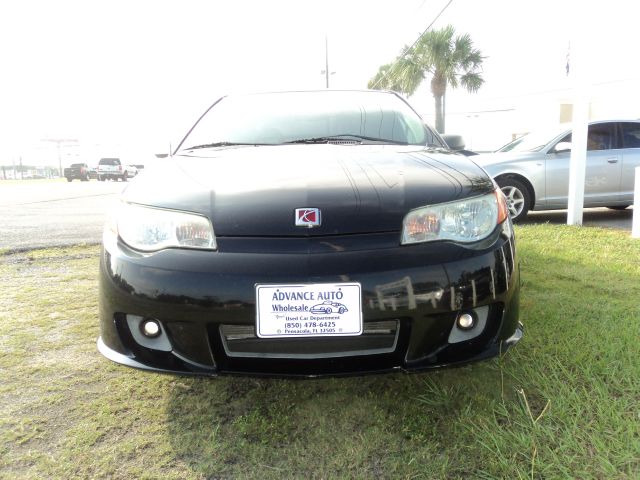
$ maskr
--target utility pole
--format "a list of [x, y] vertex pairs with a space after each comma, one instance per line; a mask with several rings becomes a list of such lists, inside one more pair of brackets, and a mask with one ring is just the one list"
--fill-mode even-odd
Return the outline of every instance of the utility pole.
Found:
[[57, 152], [58, 156], [59, 168], [58, 176], [62, 178], [63, 171], [61, 161], [61, 144], [66, 143], [78, 143], [78, 139], [70, 139], [58, 138], [56, 139], [42, 139], [41, 142], [52, 142], [57, 144]]
[[329, 86], [329, 73], [328, 52], [328, 37], [329, 36], [325, 35], [325, 69], [326, 87], [328, 90]]
[[335, 70], [334, 72], [330, 72], [329, 69], [328, 48], [328, 37], [329, 36], [325, 35], [325, 69], [320, 72], [325, 75], [326, 87], [328, 90], [329, 88], [329, 76], [335, 74]]

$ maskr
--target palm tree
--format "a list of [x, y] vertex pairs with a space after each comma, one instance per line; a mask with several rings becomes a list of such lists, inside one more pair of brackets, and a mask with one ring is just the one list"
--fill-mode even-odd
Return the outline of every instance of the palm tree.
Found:
[[445, 113], [444, 100], [448, 84], [453, 88], [461, 86], [470, 92], [476, 92], [484, 82], [481, 73], [482, 62], [484, 58], [479, 50], [475, 48], [469, 34], [455, 36], [455, 29], [451, 24], [444, 28], [424, 33], [412, 47], [403, 49], [403, 53], [392, 63], [381, 66], [376, 74], [368, 83], [369, 88], [386, 89], [398, 91], [406, 95], [412, 95], [428, 75], [432, 78], [430, 84], [435, 103], [436, 129], [442, 134], [445, 130]]

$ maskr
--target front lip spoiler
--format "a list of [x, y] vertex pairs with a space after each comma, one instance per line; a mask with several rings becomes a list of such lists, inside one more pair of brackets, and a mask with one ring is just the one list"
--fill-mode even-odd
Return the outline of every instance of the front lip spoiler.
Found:
[[106, 358], [116, 363], [139, 369], [158, 373], [175, 374], [191, 376], [202, 376], [217, 377], [223, 375], [241, 377], [247, 376], [254, 377], [281, 378], [320, 378], [360, 376], [371, 374], [379, 374], [395, 372], [402, 372], [407, 374], [418, 373], [422, 371], [446, 367], [450, 368], [462, 366], [505, 353], [510, 348], [518, 343], [524, 335], [524, 325], [519, 321], [516, 330], [512, 336], [496, 345], [493, 349], [487, 350], [477, 357], [460, 362], [445, 364], [439, 364], [412, 368], [400, 366], [394, 366], [384, 370], [349, 372], [342, 374], [312, 374], [292, 375], [284, 373], [280, 374], [253, 372], [243, 372], [227, 371], [219, 372], [209, 371], [189, 372], [191, 371], [161, 369], [148, 366], [114, 350], [105, 345], [100, 336], [97, 341], [98, 351]]
[[510, 347], [518, 343], [522, 338], [524, 334], [524, 327], [522, 323], [520, 322], [519, 321], [516, 330], [513, 335], [504, 341], [503, 343]]
[[179, 370], [173, 370], [154, 368], [137, 361], [110, 348], [105, 343], [100, 336], [97, 341], [97, 349], [102, 355], [113, 362], [137, 369], [161, 373], [200, 376], [210, 376], [214, 377], [218, 375], [213, 372], [202, 371], [200, 372], [194, 372]]

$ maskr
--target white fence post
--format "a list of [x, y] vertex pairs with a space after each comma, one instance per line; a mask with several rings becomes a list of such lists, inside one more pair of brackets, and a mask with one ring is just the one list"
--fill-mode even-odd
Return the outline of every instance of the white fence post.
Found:
[[573, 86], [572, 143], [569, 166], [568, 204], [567, 219], [567, 225], [583, 225], [583, 214], [586, 168], [589, 113], [589, 90], [587, 80], [587, 39], [577, 17], [572, 25], [571, 62], [570, 74]]
[[635, 168], [635, 176], [634, 199], [633, 219], [632, 224], [632, 238], [640, 238], [640, 166]]

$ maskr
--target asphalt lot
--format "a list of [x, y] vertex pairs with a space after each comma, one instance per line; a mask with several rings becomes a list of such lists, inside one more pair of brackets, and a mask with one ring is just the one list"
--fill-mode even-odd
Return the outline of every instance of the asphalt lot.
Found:
[[92, 180], [88, 182], [73, 181], [69, 183], [65, 181], [30, 180], [21, 182], [0, 182], [0, 249], [18, 250], [31, 248], [100, 242], [106, 213], [128, 183]]
[[[591, 208], [583, 210], [583, 226], [591, 226], [608, 228], [612, 228], [629, 231], [630, 232], [632, 228], [633, 206], [621, 211], [604, 208]], [[567, 214], [567, 210], [555, 210], [551, 211], [546, 211], [530, 212], [521, 224], [534, 224], [538, 223], [561, 224], [566, 224]]]
[[[95, 180], [80, 182], [30, 180], [21, 182], [0, 182], [0, 249], [22, 250], [32, 248], [100, 242], [106, 214], [118, 195], [128, 184], [120, 182], [99, 182]], [[632, 224], [633, 209], [618, 211], [601, 208], [584, 210], [584, 225], [620, 229], [630, 231]], [[523, 223], [541, 223], [562, 224], [566, 223], [566, 210], [543, 212], [531, 212]]]

